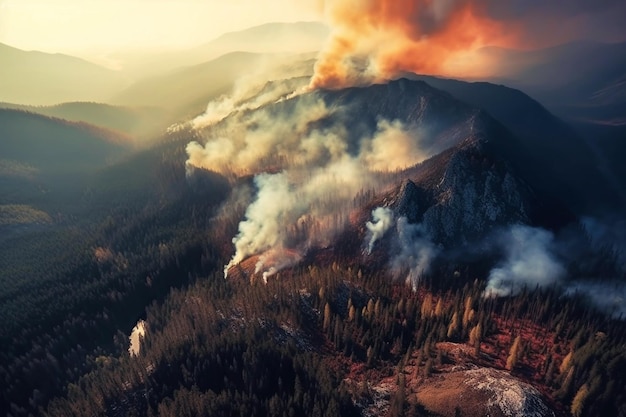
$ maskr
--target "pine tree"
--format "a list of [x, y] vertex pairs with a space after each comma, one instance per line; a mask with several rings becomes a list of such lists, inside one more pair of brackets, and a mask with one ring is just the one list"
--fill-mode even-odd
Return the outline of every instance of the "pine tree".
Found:
[[510, 350], [506, 365], [506, 369], [510, 371], [514, 369], [517, 364], [518, 358], [520, 353], [520, 349], [521, 337], [518, 335], [515, 339], [513, 344]]
[[389, 415], [395, 417], [399, 417], [404, 416], [404, 409], [406, 400], [405, 387], [405, 378], [404, 374], [398, 374], [397, 386], [396, 394], [392, 400]]
[[470, 321], [470, 315], [472, 310], [471, 305], [472, 307], [472, 299], [469, 295], [466, 299], [464, 309], [463, 319], [462, 320], [462, 324], [464, 331], [466, 331], [469, 323]]
[[440, 297], [436, 305], [434, 315], [437, 317], [441, 317], [443, 313], [443, 305], [442, 300]]
[[369, 346], [366, 352], [367, 360], [367, 365], [370, 366], [373, 364], [374, 360], [374, 354], [375, 356], [374, 348], [371, 346]]
[[554, 393], [556, 397], [562, 400], [569, 398], [571, 394], [575, 371], [575, 366], [571, 366], [568, 371], [559, 390]]
[[476, 326], [471, 329], [469, 336], [469, 344], [475, 348], [475, 355], [478, 356], [480, 352], [480, 347], [482, 336], [482, 329], [480, 321]]
[[329, 303], [326, 303], [324, 308], [324, 312], [323, 327], [324, 331], [328, 331], [329, 327], [330, 327], [331, 315], [331, 311]]
[[425, 378], [427, 378], [431, 376], [432, 372], [432, 359], [430, 358], [428, 358], [424, 366], [423, 370], [423, 374]]
[[405, 313], [404, 308], [405, 310], [405, 305], [404, 298], [401, 298], [398, 302], [396, 308], [397, 313], [402, 316]]
[[587, 398], [589, 391], [587, 384], [583, 384], [577, 392], [572, 401], [571, 407], [570, 411], [574, 417], [580, 417], [582, 414], [585, 406], [585, 402]]
[[560, 375], [561, 374], [563, 374], [568, 371], [571, 365], [572, 355], [573, 357], [573, 351], [570, 351], [563, 359], [563, 360], [559, 368]]
[[554, 375], [555, 369], [554, 371], [555, 365], [555, 361], [553, 360], [549, 360], [549, 363], [545, 372], [544, 377], [546, 384], [551, 385], [553, 381]]
[[422, 318], [426, 318], [431, 316], [433, 307], [432, 306], [432, 296], [431, 294], [427, 294], [422, 304], [421, 310], [421, 314]]
[[373, 299], [370, 298], [367, 305], [366, 310], [368, 318], [371, 318], [372, 314], [374, 314], [375, 304], [373, 300]]
[[447, 336], [448, 339], [453, 339], [457, 334], [459, 325], [459, 321], [457, 312], [454, 312], [450, 323], [448, 327]]
[[[374, 306], [374, 313], [376, 317], [379, 317], [381, 312], [381, 302], [380, 298], [378, 298]], [[369, 309], [369, 306], [368, 307]]]
[[355, 305], [350, 305], [348, 317], [348, 321], [350, 322], [354, 321], [356, 314], [356, 310], [354, 306]]

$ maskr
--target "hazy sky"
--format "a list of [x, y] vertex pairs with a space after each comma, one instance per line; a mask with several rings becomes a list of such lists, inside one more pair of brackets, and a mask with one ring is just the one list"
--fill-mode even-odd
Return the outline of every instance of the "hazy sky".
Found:
[[224, 32], [242, 29], [267, 22], [284, 21], [317, 20], [322, 18], [316, 13], [313, 0], [300, 1], [288, 0], [0, 0], [0, 42], [22, 49], [69, 53], [94, 48], [99, 52], [123, 48], [195, 46], [210, 40]]
[[[357, 0], [0, 0], [0, 42], [23, 49], [65, 53], [101, 58], [112, 52], [142, 48], [167, 49], [198, 46], [228, 31], [239, 30], [267, 22], [324, 20], [322, 9], [324, 5], [331, 10], [338, 5], [351, 10], [368, 2]], [[608, 41], [626, 41], [626, 0], [437, 0], [437, 4], [424, 0], [393, 0], [394, 8], [401, 4], [414, 9], [420, 4], [432, 6], [420, 6], [417, 10], [427, 10], [435, 5], [448, 9], [468, 3], [473, 5], [490, 19], [502, 22], [520, 32], [518, 46], [535, 47], [548, 46], [579, 39], [592, 39]], [[419, 20], [411, 21], [412, 14], [408, 14], [409, 23], [417, 25], [424, 22]]]

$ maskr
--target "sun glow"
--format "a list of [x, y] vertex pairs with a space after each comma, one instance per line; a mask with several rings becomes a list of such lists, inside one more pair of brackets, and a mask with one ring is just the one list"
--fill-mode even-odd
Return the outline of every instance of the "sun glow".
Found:
[[196, 46], [229, 31], [238, 30], [272, 21], [317, 20], [319, 16], [312, 7], [307, 7], [307, 2], [295, 2], [287, 0], [272, 0], [261, 2], [250, 0], [235, 0], [226, 2], [211, 0], [87, 0], [0, 0], [0, 42], [22, 49], [67, 53], [92, 51], [98, 53], [128, 49], [167, 49]]

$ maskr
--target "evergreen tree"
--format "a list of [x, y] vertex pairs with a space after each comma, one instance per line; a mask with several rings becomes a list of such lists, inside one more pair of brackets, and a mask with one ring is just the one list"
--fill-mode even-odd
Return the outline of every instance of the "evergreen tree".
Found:
[[577, 392], [572, 401], [570, 411], [574, 417], [578, 417], [582, 416], [584, 409], [586, 400], [589, 393], [589, 390], [586, 384], [583, 384]]
[[324, 331], [328, 331], [329, 329], [332, 315], [330, 306], [328, 302], [325, 305], [324, 310], [323, 323], [323, 327]]
[[475, 350], [475, 354], [477, 357], [480, 352], [480, 347], [482, 336], [482, 329], [480, 321], [476, 326], [474, 326], [470, 332], [469, 337], [469, 343]]
[[458, 313], [456, 312], [455, 311], [448, 327], [447, 336], [448, 339], [451, 340], [455, 338], [458, 332], [459, 324]]
[[508, 358], [507, 357], [506, 368], [507, 370], [512, 371], [516, 366], [519, 358], [520, 352], [521, 337], [519, 334], [515, 339], [513, 344], [510, 350]]

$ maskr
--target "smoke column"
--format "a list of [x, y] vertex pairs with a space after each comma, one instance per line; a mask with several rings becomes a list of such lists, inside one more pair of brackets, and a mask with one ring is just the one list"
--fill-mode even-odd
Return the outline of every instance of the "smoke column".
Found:
[[[403, 279], [415, 290], [422, 276], [429, 272], [431, 264], [440, 252], [440, 248], [433, 243], [422, 224], [411, 224], [406, 217], [402, 216], [395, 223], [395, 232], [392, 237], [393, 242], [390, 246], [390, 254], [389, 267], [394, 279]], [[368, 231], [365, 239], [367, 243], [367, 255], [371, 254], [375, 243], [390, 229], [394, 226], [394, 214], [390, 208], [378, 207], [371, 212], [373, 221], [369, 221], [365, 224]]]
[[368, 231], [367, 238], [366, 238], [369, 242], [367, 246], [367, 253], [371, 254], [376, 241], [380, 239], [393, 224], [393, 213], [391, 209], [383, 207], [378, 207], [372, 211], [372, 217], [373, 221], [369, 221], [365, 224]]
[[[259, 255], [255, 270], [266, 279], [283, 268], [297, 263], [312, 246], [325, 247], [344, 228], [356, 194], [361, 191], [383, 186], [381, 173], [398, 171], [421, 162], [427, 155], [420, 147], [425, 132], [409, 131], [401, 122], [380, 120], [375, 131], [370, 136], [366, 136], [349, 152], [348, 135], [341, 123], [331, 127], [319, 122], [333, 116], [338, 109], [329, 109], [316, 93], [289, 98], [276, 106], [256, 106], [260, 99], [256, 96], [242, 102], [227, 98], [208, 108], [218, 109], [212, 115], [204, 114], [195, 131], [201, 139], [189, 143], [186, 149], [188, 156], [186, 163], [188, 174], [192, 176], [194, 168], [202, 168], [221, 173], [230, 178], [253, 174], [256, 192], [233, 241], [235, 252], [224, 272], [252, 256]], [[391, 219], [385, 220], [372, 225], [373, 244], [392, 223]]]
[[255, 177], [254, 181], [259, 191], [255, 200], [248, 208], [246, 212], [246, 220], [239, 224], [239, 233], [233, 240], [236, 249], [236, 253], [224, 270], [226, 277], [230, 267], [238, 264], [248, 256], [275, 248], [284, 241], [285, 230], [283, 226], [292, 222], [307, 209], [304, 202], [299, 202], [291, 189], [285, 174], [261, 174]]
[[490, 18], [486, 1], [460, 0], [379, 0], [375, 1], [337, 0], [325, 0], [323, 4], [323, 12], [332, 29], [330, 39], [318, 58], [310, 87], [333, 89], [385, 80], [405, 71], [439, 75], [451, 75], [463, 70], [465, 76], [470, 76], [469, 70], [484, 72], [485, 68], [475, 68], [477, 57], [474, 52], [483, 46], [492, 45], [509, 46], [517, 25], [509, 22], [505, 31], [503, 23]]
[[406, 273], [405, 281], [410, 284], [415, 291], [422, 276], [429, 272], [432, 261], [439, 255], [440, 249], [431, 241], [422, 224], [413, 224], [409, 223], [406, 217], [400, 217], [397, 221], [396, 225], [397, 237], [397, 242], [400, 249], [390, 261], [390, 269], [395, 279], [402, 279], [402, 274]]
[[582, 39], [614, 42], [626, 40], [623, 22], [626, 15], [626, 4], [620, 0], [591, 1], [577, 0], [369, 0], [320, 0], [321, 10], [331, 29], [331, 36], [318, 59], [310, 87], [332, 89], [384, 81], [405, 72], [466, 78], [486, 77], [495, 74], [493, 67], [498, 65], [486, 55], [480, 53], [480, 49], [487, 46], [495, 46], [518, 49], [530, 49], [547, 47]]
[[554, 236], [549, 232], [545, 230], [522, 225], [514, 225], [509, 229], [500, 233], [496, 238], [497, 245], [506, 249], [505, 259], [491, 271], [488, 280], [488, 284], [485, 290], [485, 296], [502, 296], [515, 295], [525, 286], [533, 287], [538, 286], [546, 286], [557, 283], [566, 273], [565, 269], [553, 254]]
[[616, 280], [608, 282], [573, 282], [566, 286], [565, 295], [581, 295], [592, 303], [596, 308], [609, 314], [616, 318], [626, 319], [626, 283]]

